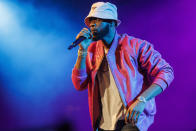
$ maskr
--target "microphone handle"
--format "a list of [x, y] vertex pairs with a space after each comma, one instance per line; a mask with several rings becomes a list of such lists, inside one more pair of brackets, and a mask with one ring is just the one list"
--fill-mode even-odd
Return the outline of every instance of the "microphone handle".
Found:
[[68, 48], [70, 50], [74, 47], [75, 47], [81, 43], [82, 41], [86, 39], [86, 37], [82, 36], [81, 36], [73, 42]]

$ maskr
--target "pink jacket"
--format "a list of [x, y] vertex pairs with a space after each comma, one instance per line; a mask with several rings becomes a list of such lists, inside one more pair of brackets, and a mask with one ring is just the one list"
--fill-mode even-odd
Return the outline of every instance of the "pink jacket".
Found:
[[[163, 59], [161, 57], [160, 53], [153, 49], [153, 45], [144, 40], [143, 40], [126, 35], [128, 34], [119, 35], [117, 32], [109, 51], [107, 56], [107, 60], [113, 75], [116, 84], [123, 103], [126, 108], [130, 106], [137, 97], [140, 94], [153, 83], [160, 85], [164, 91], [168, 87], [174, 78], [173, 71], [172, 67]], [[104, 50], [103, 45], [101, 39], [100, 41], [94, 42], [88, 47], [88, 52], [86, 60], [86, 70], [79, 70], [74, 68], [72, 72], [72, 80], [74, 85], [77, 90], [83, 90], [88, 88], [88, 92], [89, 110], [91, 118], [92, 124], [94, 131], [97, 127], [99, 122], [100, 116], [100, 109], [99, 86], [98, 82], [96, 78], [96, 74], [102, 61], [104, 54]], [[155, 99], [154, 98], [147, 102], [143, 113], [141, 114], [137, 124], [138, 128], [142, 131], [146, 131], [153, 122], [156, 111]]]

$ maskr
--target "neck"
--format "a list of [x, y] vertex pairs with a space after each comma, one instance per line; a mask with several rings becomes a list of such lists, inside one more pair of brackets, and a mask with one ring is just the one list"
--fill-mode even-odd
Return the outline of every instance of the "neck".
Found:
[[112, 30], [110, 30], [108, 34], [105, 36], [104, 37], [102, 40], [104, 44], [106, 47], [110, 47], [112, 43], [115, 36], [116, 30], [114, 29]]

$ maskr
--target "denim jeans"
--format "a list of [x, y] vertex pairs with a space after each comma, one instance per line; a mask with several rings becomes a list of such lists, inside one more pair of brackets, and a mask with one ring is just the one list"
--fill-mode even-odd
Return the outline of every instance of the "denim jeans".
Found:
[[[139, 131], [140, 130], [136, 127], [138, 126], [133, 126], [133, 125], [129, 123], [130, 124], [125, 124], [124, 120], [119, 120], [116, 124], [116, 128], [117, 129], [111, 131]], [[104, 130], [100, 128], [98, 128], [98, 131], [110, 131], [112, 130]]]

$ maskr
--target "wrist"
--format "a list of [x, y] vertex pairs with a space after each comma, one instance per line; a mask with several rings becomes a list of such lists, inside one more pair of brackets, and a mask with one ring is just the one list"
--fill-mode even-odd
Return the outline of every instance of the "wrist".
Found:
[[78, 50], [83, 51], [87, 51], [87, 49], [86, 49], [81, 46], [80, 45]]
[[141, 96], [137, 97], [137, 100], [141, 102], [146, 103], [147, 101], [145, 97]]
[[78, 56], [85, 57], [87, 56], [87, 50], [82, 50], [84, 49], [79, 48], [78, 52]]

